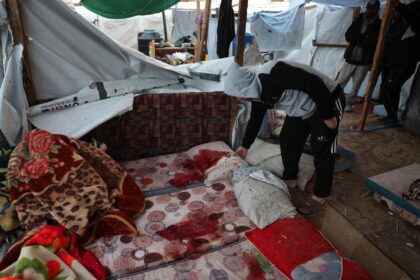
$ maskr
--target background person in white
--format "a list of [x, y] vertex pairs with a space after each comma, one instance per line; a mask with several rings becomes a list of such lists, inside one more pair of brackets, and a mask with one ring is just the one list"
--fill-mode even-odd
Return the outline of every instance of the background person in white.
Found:
[[361, 85], [367, 74], [371, 66], [380, 30], [381, 22], [379, 15], [380, 4], [379, 0], [372, 0], [367, 3], [365, 12], [360, 14], [358, 18], [352, 23], [345, 34], [346, 41], [350, 43], [344, 54], [344, 60], [340, 68], [337, 80], [337, 82], [343, 89], [347, 84], [351, 77], [353, 84], [351, 91], [348, 93], [345, 111], [352, 112], [352, 107]]

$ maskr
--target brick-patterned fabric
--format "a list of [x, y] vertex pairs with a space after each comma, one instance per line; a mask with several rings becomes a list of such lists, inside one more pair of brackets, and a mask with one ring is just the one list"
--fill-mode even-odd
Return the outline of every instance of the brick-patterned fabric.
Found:
[[229, 132], [230, 98], [222, 93], [185, 93], [163, 94], [143, 94], [134, 98], [133, 110], [119, 117], [114, 118], [100, 126], [90, 133], [88, 137], [94, 137], [106, 143], [108, 147], [107, 151], [116, 161], [123, 161], [183, 151], [200, 144], [215, 141], [223, 141], [228, 142]]

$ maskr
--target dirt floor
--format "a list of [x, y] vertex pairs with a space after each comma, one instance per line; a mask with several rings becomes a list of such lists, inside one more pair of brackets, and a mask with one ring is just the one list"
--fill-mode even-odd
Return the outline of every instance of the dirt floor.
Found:
[[364, 186], [364, 180], [368, 177], [405, 166], [415, 162], [420, 163], [420, 137], [395, 124], [384, 124], [378, 121], [378, 116], [369, 115], [365, 131], [361, 132], [353, 127], [358, 124], [360, 115], [357, 109], [356, 112], [345, 114], [342, 124], [340, 142], [358, 155], [357, 164], [349, 170], [336, 174], [334, 178], [333, 193], [327, 208], [311, 219], [321, 230], [327, 238], [348, 256], [359, 262], [376, 279], [420, 279], [420, 241], [419, 226], [416, 227], [390, 212], [387, 207], [373, 199], [373, 194]]

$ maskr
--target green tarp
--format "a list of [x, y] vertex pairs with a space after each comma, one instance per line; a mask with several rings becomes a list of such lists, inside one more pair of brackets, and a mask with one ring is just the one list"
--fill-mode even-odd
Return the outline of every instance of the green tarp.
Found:
[[161, 12], [169, 8], [180, 1], [178, 0], [81, 0], [81, 2], [86, 8], [95, 13], [99, 15], [107, 18], [116, 19], [121, 19], [130, 17], [138, 15], [147, 15]]

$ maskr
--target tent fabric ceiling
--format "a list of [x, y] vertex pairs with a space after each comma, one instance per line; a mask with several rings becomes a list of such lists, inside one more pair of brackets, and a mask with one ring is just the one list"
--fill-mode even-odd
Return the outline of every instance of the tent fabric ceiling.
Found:
[[117, 1], [113, 0], [82, 0], [81, 2], [83, 6], [95, 13], [99, 15], [107, 18], [116, 19], [122, 19], [139, 15], [147, 15], [156, 13], [161, 12], [167, 9], [176, 4], [180, 0], [166, 0], [162, 1], [148, 0], [121, 0]]

